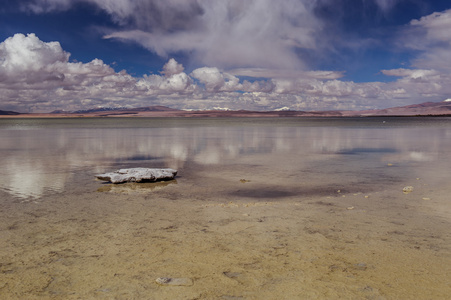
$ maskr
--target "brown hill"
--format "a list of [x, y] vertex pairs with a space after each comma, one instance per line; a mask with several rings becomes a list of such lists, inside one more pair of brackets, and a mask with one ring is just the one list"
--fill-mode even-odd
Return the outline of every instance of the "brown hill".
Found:
[[349, 111], [343, 112], [343, 116], [412, 116], [445, 115], [451, 115], [451, 102], [447, 101], [441, 102], [429, 102], [398, 107], [389, 108], [383, 109], [370, 110], [358, 111]]
[[355, 117], [378, 116], [451, 116], [451, 101], [445, 101], [441, 102], [429, 102], [418, 104], [383, 109], [356, 111], [254, 111], [240, 110], [234, 111], [212, 110], [187, 111], [161, 106], [154, 106], [134, 108], [114, 109], [97, 109], [73, 112], [57, 111], [47, 114], [21, 114], [16, 112], [6, 111], [0, 111], [0, 115], [4, 117]]
[[20, 113], [12, 111], [6, 111], [0, 110], [0, 115], [19, 115]]

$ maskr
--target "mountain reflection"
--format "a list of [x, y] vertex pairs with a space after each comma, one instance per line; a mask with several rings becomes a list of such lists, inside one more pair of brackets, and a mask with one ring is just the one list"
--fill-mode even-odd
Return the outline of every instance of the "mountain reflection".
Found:
[[274, 161], [279, 156], [292, 157], [299, 165], [308, 160], [326, 160], [345, 155], [358, 155], [362, 159], [389, 162], [395, 161], [436, 162], [441, 159], [449, 159], [446, 149], [450, 146], [451, 128], [417, 127], [376, 128], [370, 127], [272, 126], [273, 120], [258, 126], [185, 126], [191, 120], [181, 120], [179, 126], [166, 128], [157, 127], [123, 128], [111, 125], [98, 128], [93, 124], [93, 128], [70, 126], [55, 128], [51, 126], [27, 127], [17, 130], [10, 126], [0, 125], [0, 162], [2, 166], [0, 188], [15, 197], [36, 199], [41, 197], [47, 192], [62, 192], [67, 182], [80, 172], [93, 174], [107, 171], [130, 164], [130, 166], [184, 168], [187, 161], [199, 165], [215, 165], [228, 164], [238, 161], [245, 163], [251, 157], [260, 156], [261, 161]]

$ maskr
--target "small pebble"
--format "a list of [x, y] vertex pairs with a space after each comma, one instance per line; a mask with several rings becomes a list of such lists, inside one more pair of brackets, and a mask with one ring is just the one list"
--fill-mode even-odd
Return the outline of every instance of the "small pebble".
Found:
[[432, 199], [425, 197], [423, 198], [421, 199], [423, 200], [425, 200], [428, 201]]
[[408, 193], [412, 192], [413, 190], [413, 186], [407, 186], [403, 188], [403, 193], [407, 194]]
[[156, 283], [161, 284], [159, 285], [174, 286], [189, 286], [193, 285], [193, 283], [192, 279], [188, 278], [174, 278], [164, 277], [160, 277], [156, 279]]

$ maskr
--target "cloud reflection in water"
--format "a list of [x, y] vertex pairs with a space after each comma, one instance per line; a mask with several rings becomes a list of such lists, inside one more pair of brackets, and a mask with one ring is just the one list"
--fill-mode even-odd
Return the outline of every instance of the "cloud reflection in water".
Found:
[[88, 128], [86, 124], [81, 128], [73, 125], [60, 128], [49, 126], [31, 127], [13, 131], [11, 126], [0, 125], [0, 137], [2, 142], [0, 148], [1, 177], [0, 188], [13, 196], [25, 199], [36, 199], [41, 197], [47, 192], [62, 192], [67, 182], [74, 179], [74, 175], [82, 172], [93, 174], [111, 170], [125, 165], [149, 167], [167, 167], [177, 169], [184, 169], [187, 162], [205, 166], [236, 163], [251, 164], [252, 159], [259, 158], [259, 162], [274, 161], [280, 157], [291, 158], [299, 168], [315, 160], [332, 160], [338, 156], [352, 153], [363, 157], [357, 158], [377, 162], [409, 161], [434, 163], [441, 159], [449, 159], [446, 151], [450, 145], [451, 128], [438, 130], [433, 127], [411, 127], [383, 128], [363, 127], [279, 126], [271, 127], [273, 120], [269, 120], [262, 126], [221, 126], [212, 126], [211, 121], [205, 120], [207, 126], [189, 126], [190, 120], [179, 120], [176, 127], [122, 128], [113, 125], [116, 121], [108, 120], [111, 128], [107, 126]]

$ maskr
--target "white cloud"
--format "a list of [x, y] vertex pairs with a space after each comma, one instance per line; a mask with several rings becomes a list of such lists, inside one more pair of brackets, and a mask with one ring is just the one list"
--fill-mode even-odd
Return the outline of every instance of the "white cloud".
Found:
[[449, 34], [451, 26], [451, 10], [446, 10], [442, 12], [435, 12], [416, 20], [412, 20], [400, 33], [398, 37], [398, 43], [400, 48], [417, 51], [417, 55], [411, 60], [411, 68], [402, 68], [387, 70], [380, 70], [383, 75], [400, 77], [394, 82], [385, 85], [389, 87], [385, 94], [396, 99], [405, 99], [413, 103], [417, 103], [427, 101], [439, 101], [448, 97], [451, 93], [451, 88], [449, 82], [451, 82], [451, 35]]
[[144, 75], [142, 79], [137, 82], [137, 86], [143, 90], [145, 95], [164, 95], [177, 93], [180, 94], [188, 94], [194, 92], [195, 88], [196, 87], [192, 84], [192, 80], [186, 73], [182, 72], [183, 73], [174, 74], [168, 77], [164, 76], [154, 75]]
[[448, 82], [451, 82], [451, 75], [436, 70], [406, 69], [400, 68], [402, 69], [382, 70], [383, 74], [387, 75], [400, 77], [397, 81], [390, 84], [393, 88], [394, 91], [398, 91], [399, 94], [413, 98], [418, 98], [423, 99], [431, 97], [436, 101], [447, 97], [447, 95], [451, 94], [451, 87]]
[[260, 78], [314, 78], [322, 80], [333, 79], [338, 79], [342, 77], [344, 72], [340, 71], [309, 71], [289, 70], [277, 69], [255, 68], [237, 68], [229, 71], [229, 73], [238, 76], [244, 76]]
[[[35, 34], [17, 34], [0, 43], [0, 97], [2, 110], [35, 111], [49, 111], [57, 109], [75, 110], [91, 108], [97, 106], [128, 106], [135, 107], [153, 105], [165, 105], [176, 108], [210, 109], [216, 107], [226, 107], [232, 109], [269, 110], [284, 107], [295, 110], [364, 109], [403, 105], [430, 100], [437, 101], [448, 98], [451, 93], [451, 76], [435, 69], [394, 69], [381, 71], [384, 75], [400, 77], [396, 81], [387, 83], [378, 82], [362, 83], [340, 80], [344, 73], [333, 71], [291, 71], [285, 76], [283, 71], [260, 68], [239, 68], [228, 72], [215, 67], [200, 67], [187, 74], [182, 65], [172, 58], [162, 67], [161, 74], [155, 74], [133, 77], [125, 71], [117, 72], [98, 58], [86, 63], [69, 61], [70, 54], [62, 49], [58, 42], [43, 42]], [[239, 76], [259, 77], [264, 80], [244, 80]]]
[[[236, 68], [258, 68], [289, 73], [306, 70], [312, 57], [301, 55], [302, 50], [322, 58], [341, 47], [360, 50], [374, 44], [373, 40], [348, 36], [345, 40], [332, 36], [328, 29], [341, 26], [332, 22], [342, 22], [339, 16], [333, 21], [320, 16], [320, 10], [336, 11], [337, 15], [343, 15], [347, 2], [327, 0], [280, 0], [275, 6], [273, 0], [254, 0], [250, 1], [234, 0], [213, 1], [207, 0], [29, 0], [23, 8], [36, 13], [43, 13], [55, 10], [63, 10], [81, 2], [88, 3], [107, 13], [120, 27], [104, 28], [104, 38], [124, 40], [135, 42], [164, 58], [170, 58], [172, 54], [183, 52], [188, 53], [196, 66], [216, 67], [225, 70]], [[376, 7], [385, 14], [389, 12], [402, 0], [362, 0], [364, 9]], [[335, 71], [334, 78], [317, 78], [320, 79], [339, 79], [342, 75]], [[422, 19], [420, 23], [433, 23]], [[276, 76], [266, 75], [270, 79]]]
[[241, 88], [238, 78], [230, 74], [221, 72], [217, 68], [203, 67], [204, 68], [199, 68], [193, 71], [191, 74], [192, 77], [198, 79], [201, 83], [205, 85], [206, 90], [209, 92], [228, 91], [233, 91]]
[[86, 105], [96, 106], [108, 101], [113, 102], [119, 98], [131, 98], [139, 92], [136, 88], [136, 79], [129, 75], [124, 71], [117, 73], [109, 66], [104, 64], [102, 60], [96, 59], [88, 63], [75, 63], [69, 62], [70, 54], [64, 51], [58, 42], [43, 42], [33, 34], [17, 34], [0, 43], [0, 98], [2, 98], [2, 106], [23, 111], [49, 111], [55, 109], [78, 109]]
[[[340, 100], [341, 103], [351, 103], [356, 99], [366, 99], [366, 102], [380, 98], [385, 100], [385, 92], [384, 87], [387, 87], [382, 83], [375, 82], [373, 83], [356, 83], [351, 81], [329, 80], [306, 79], [301, 78], [299, 79], [274, 79], [275, 86], [275, 93], [282, 94], [295, 94], [323, 98], [328, 98], [333, 97]], [[361, 103], [364, 105], [365, 101]]]
[[439, 75], [439, 72], [435, 70], [410, 69], [401, 68], [397, 69], [387, 70], [381, 70], [382, 73], [389, 76], [405, 77], [419, 81], [419, 80], [426, 79], [432, 76], [435, 76]]
[[198, 0], [35, 0], [27, 8], [36, 13], [48, 12], [54, 9], [68, 9], [71, 3], [86, 2], [93, 4], [108, 13], [117, 24], [124, 26], [123, 30], [110, 30], [104, 37], [134, 41], [161, 56], [168, 57], [172, 53], [180, 51], [189, 51], [194, 59], [201, 65], [213, 66], [222, 68], [241, 67], [262, 67], [290, 69], [302, 68], [306, 64], [296, 53], [297, 49], [317, 49], [318, 32], [322, 29], [323, 24], [314, 14], [314, 2], [307, 0], [281, 0], [275, 6], [273, 0], [256, 0], [252, 1], [230, 0], [220, 1]]
[[130, 105], [149, 95], [163, 95], [177, 93], [185, 94], [194, 91], [194, 87], [191, 85], [192, 79], [183, 71], [183, 67], [174, 60], [170, 60], [163, 68], [164, 76], [154, 75], [145, 76], [140, 79], [135, 78], [123, 71], [116, 72], [99, 58], [87, 63], [75, 62], [69, 62], [70, 54], [64, 51], [58, 42], [43, 42], [34, 34], [17, 34], [0, 43], [0, 95], [3, 100], [2, 106], [17, 109], [23, 111], [24, 106], [33, 110], [47, 111], [51, 109], [79, 109], [85, 106], [108, 105], [117, 105], [122, 106], [127, 100]]
[[17, 34], [0, 43], [0, 82], [10, 81], [8, 82], [24, 81], [28, 83], [32, 83], [37, 80], [36, 76], [42, 77], [37, 74], [45, 69], [47, 80], [58, 80], [62, 79], [62, 75], [51, 67], [68, 61], [69, 54], [63, 51], [59, 43], [55, 42], [45, 43], [41, 41], [33, 34], [26, 36], [22, 34]]
[[399, 37], [401, 47], [420, 51], [420, 53], [412, 62], [412, 66], [418, 68], [440, 70], [446, 72], [451, 72], [451, 37], [450, 33], [451, 23], [451, 10], [446, 10], [442, 12], [437, 12], [423, 17], [417, 20], [412, 20]]
[[451, 26], [451, 10], [447, 10], [443, 12], [435, 12], [429, 15], [423, 17], [418, 20], [412, 20], [409, 24], [417, 30], [421, 29], [425, 30], [425, 34], [426, 40], [418, 46], [425, 46], [425, 44], [432, 44], [436, 42], [440, 42], [451, 43], [451, 37], [449, 33], [449, 30]]
[[171, 58], [163, 67], [163, 71], [161, 73], [165, 75], [166, 77], [170, 77], [172, 75], [183, 73], [184, 69], [183, 65], [179, 64], [175, 59]]

